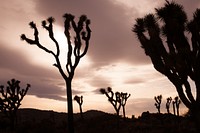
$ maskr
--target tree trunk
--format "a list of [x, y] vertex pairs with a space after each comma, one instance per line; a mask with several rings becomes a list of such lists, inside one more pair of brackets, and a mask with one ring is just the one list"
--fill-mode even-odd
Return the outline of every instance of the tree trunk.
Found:
[[67, 79], [66, 81], [66, 85], [67, 89], [66, 87], [67, 96], [67, 100], [68, 114], [68, 129], [69, 133], [74, 133], [74, 125], [73, 120], [74, 122], [73, 118], [74, 120], [73, 115], [73, 111], [72, 96], [72, 91], [71, 84], [72, 80], [71, 79]]
[[179, 116], [179, 108], [177, 106], [177, 116]]
[[83, 116], [82, 107], [79, 103], [80, 113], [82, 120], [83, 118]]
[[160, 106], [158, 109], [158, 113], [160, 114]]
[[169, 108], [167, 108], [167, 113], [170, 114]]
[[123, 107], [123, 117], [125, 118], [126, 117], [125, 114], [125, 106], [121, 106]]
[[119, 116], [119, 111], [121, 110], [116, 110], [116, 115]]
[[176, 115], [175, 108], [175, 104], [173, 102], [173, 111], [174, 115]]
[[16, 120], [16, 116], [12, 110], [9, 115], [10, 123], [11, 132], [12, 131], [16, 130], [15, 129]]
[[199, 112], [195, 114], [195, 120], [194, 118], [195, 122], [197, 131], [200, 131], [200, 110]]
[[119, 113], [120, 109], [118, 109], [117, 111], [116, 109], [117, 117], [117, 128], [119, 131], [119, 120], [120, 118]]
[[11, 125], [11, 131], [14, 131], [15, 129], [15, 119], [12, 115], [10, 119]]

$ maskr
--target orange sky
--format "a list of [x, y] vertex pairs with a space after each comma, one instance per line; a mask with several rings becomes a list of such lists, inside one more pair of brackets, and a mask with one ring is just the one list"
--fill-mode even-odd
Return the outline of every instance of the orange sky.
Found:
[[[49, 39], [46, 31], [41, 26], [41, 21], [52, 15], [56, 20], [54, 27], [56, 37], [60, 44], [63, 54], [61, 58], [64, 63], [66, 38], [65, 40], [63, 33], [63, 20], [62, 15], [65, 13], [72, 13], [78, 18], [81, 14], [86, 14], [91, 21], [92, 38], [91, 37], [89, 50], [87, 54], [81, 61], [77, 68], [73, 82], [73, 95], [83, 95], [84, 99], [83, 107], [83, 111], [94, 109], [115, 113], [113, 108], [104, 95], [99, 94], [99, 88], [112, 87], [114, 91], [127, 92], [132, 95], [127, 102], [127, 115], [139, 115], [144, 111], [156, 112], [154, 105], [154, 101], [153, 97], [162, 93], [163, 99], [162, 112], [166, 112], [165, 107], [166, 98], [170, 96], [175, 97], [177, 94], [173, 85], [162, 75], [157, 72], [153, 67], [148, 57], [144, 53], [136, 37], [131, 31], [135, 19], [149, 13], [154, 13], [154, 8], [162, 6], [165, 0], [124, 0], [123, 2], [119, 0], [86, 0], [82, 1], [74, 0], [44, 0], [31, 0], [27, 1], [21, 0], [7, 0], [0, 3], [0, 15], [1, 19], [0, 26], [0, 63], [0, 84], [4, 84], [13, 77], [21, 81], [23, 86], [29, 82], [32, 86], [24, 100], [21, 107], [26, 108], [34, 108], [66, 112], [66, 98], [64, 82], [56, 68], [51, 65], [54, 64], [54, 58], [43, 51], [34, 46], [31, 46], [20, 40], [20, 34], [25, 33], [29, 38], [33, 37], [32, 29], [27, 24], [32, 21], [36, 22], [40, 33], [40, 39], [43, 45], [53, 49], [53, 43]], [[183, 5], [190, 19], [195, 8], [200, 7], [200, 2], [197, 0], [190, 1], [186, 0], [178, 0], [178, 3]], [[79, 109], [77, 103], [74, 102], [74, 111], [78, 113]], [[186, 111], [182, 108], [182, 112]]]

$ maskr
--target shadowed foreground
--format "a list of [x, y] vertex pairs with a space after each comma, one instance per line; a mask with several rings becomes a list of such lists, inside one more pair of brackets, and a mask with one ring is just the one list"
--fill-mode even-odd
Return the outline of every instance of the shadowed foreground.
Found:
[[[75, 114], [74, 117], [75, 132], [78, 133], [197, 133], [194, 127], [194, 123], [189, 120], [191, 119], [184, 117], [178, 117], [171, 114], [155, 114], [143, 113], [139, 118], [135, 119], [128, 119], [124, 120], [124, 118], [120, 118], [119, 127], [117, 127], [117, 116], [112, 114], [105, 113], [100, 111], [92, 110], [83, 113], [84, 119], [81, 119], [81, 114]], [[20, 109], [18, 113], [17, 125], [16, 129], [16, 133], [67, 133], [66, 121], [66, 117], [67, 117], [66, 113], [59, 113], [51, 111], [44, 111], [33, 109]], [[0, 133], [9, 133], [9, 121], [0, 113]]]

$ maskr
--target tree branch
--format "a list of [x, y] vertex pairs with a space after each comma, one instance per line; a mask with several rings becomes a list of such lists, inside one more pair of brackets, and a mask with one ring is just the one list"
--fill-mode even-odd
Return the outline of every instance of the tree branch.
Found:
[[59, 56], [60, 52], [59, 45], [57, 41], [54, 37], [53, 28], [53, 22], [56, 20], [52, 17], [50, 17], [46, 20], [50, 23], [48, 24], [50, 25], [46, 26], [46, 21], [42, 21], [42, 25], [44, 29], [45, 28], [49, 33], [49, 36], [54, 43], [55, 43], [57, 51], [56, 54], [57, 52], [56, 56]]

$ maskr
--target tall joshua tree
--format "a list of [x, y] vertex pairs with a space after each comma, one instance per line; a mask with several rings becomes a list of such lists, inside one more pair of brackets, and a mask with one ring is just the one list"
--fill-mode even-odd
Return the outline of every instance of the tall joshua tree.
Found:
[[[54, 18], [50, 17], [46, 20], [42, 21], [42, 27], [47, 30], [49, 34], [49, 38], [54, 42], [56, 47], [56, 51], [54, 52], [53, 50], [49, 49], [39, 42], [39, 33], [36, 25], [33, 21], [29, 23], [30, 27], [34, 30], [34, 39], [27, 38], [24, 34], [21, 35], [21, 39], [32, 45], [35, 45], [44, 51], [50, 54], [55, 58], [55, 62], [57, 62], [52, 66], [55, 66], [58, 70], [64, 80], [66, 84], [67, 101], [68, 109], [68, 128], [70, 133], [74, 133], [73, 116], [72, 92], [71, 83], [72, 85], [72, 80], [74, 76], [75, 70], [81, 58], [86, 54], [88, 50], [90, 37], [91, 35], [91, 31], [89, 26], [90, 24], [90, 20], [84, 15], [81, 16], [77, 24], [76, 23], [73, 15], [69, 14], [66, 13], [63, 17], [64, 17], [64, 34], [67, 39], [67, 47], [68, 51], [66, 54], [67, 59], [66, 57], [67, 64], [66, 62], [65, 68], [62, 68], [60, 58], [60, 47], [54, 36], [53, 27]], [[72, 28], [75, 33], [74, 38], [74, 48], [73, 46], [71, 38], [72, 38], [71, 31]]]
[[121, 100], [122, 98], [121, 102], [123, 110], [123, 115], [125, 119], [125, 106], [128, 99], [131, 95], [131, 94], [121, 92]]
[[173, 98], [169, 97], [167, 98], [166, 107], [168, 115], [170, 112], [170, 109], [169, 111], [170, 107], [170, 106], [172, 99]]
[[81, 117], [83, 119], [82, 105], [83, 103], [83, 96], [79, 96], [75, 95], [74, 98], [74, 99], [79, 105]]
[[[133, 28], [133, 32], [135, 32], [144, 50], [146, 55], [149, 56], [152, 62], [155, 69], [167, 77], [175, 87], [181, 100], [187, 108], [189, 108], [197, 123], [200, 127], [200, 64], [200, 9], [196, 9], [193, 15], [193, 19], [191, 21], [187, 21], [187, 17], [182, 5], [178, 4], [174, 2], [168, 2], [167, 0], [164, 6], [165, 7], [157, 8], [155, 14], [147, 14], [144, 18], [140, 18], [136, 19], [136, 23]], [[192, 94], [190, 80], [195, 84], [196, 93], [196, 97]], [[189, 39], [185, 34], [186, 31], [191, 34], [191, 45]], [[158, 26], [162, 23], [162, 27]]]
[[155, 105], [158, 111], [159, 114], [160, 112], [161, 105], [162, 99], [162, 95], [157, 95], [159, 96], [155, 96], [154, 98], [156, 102]]
[[7, 82], [7, 86], [5, 89], [3, 85], [0, 86], [0, 112], [2, 112], [6, 114], [7, 115], [11, 122], [11, 129], [13, 130], [15, 126], [16, 118], [17, 114], [17, 110], [18, 110], [24, 97], [27, 93], [28, 89], [30, 88], [30, 84], [27, 84], [27, 87], [25, 89], [21, 89], [20, 85], [20, 81], [13, 79], [12, 80]]

